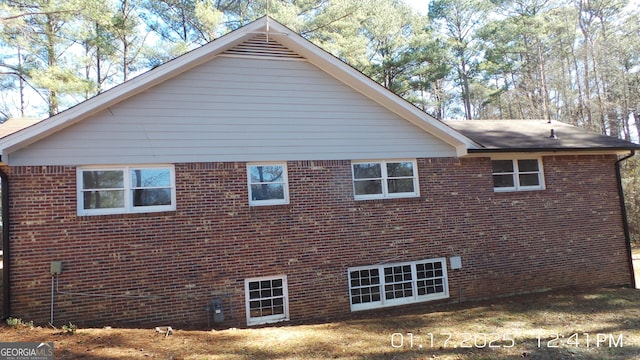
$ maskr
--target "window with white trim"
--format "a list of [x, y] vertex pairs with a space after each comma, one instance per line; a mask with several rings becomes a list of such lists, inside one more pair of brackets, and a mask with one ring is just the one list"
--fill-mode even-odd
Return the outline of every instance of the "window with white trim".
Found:
[[245, 279], [245, 288], [246, 310], [247, 325], [256, 325], [289, 320], [288, 297], [287, 278], [285, 274], [281, 276], [274, 276], [249, 279]]
[[168, 211], [175, 210], [176, 206], [175, 193], [175, 172], [173, 166], [163, 166], [136, 166], [114, 167], [82, 167], [77, 169], [78, 207], [78, 215], [96, 215]]
[[348, 274], [351, 310], [355, 311], [443, 299], [449, 297], [446, 263], [446, 258], [438, 258], [409, 262], [348, 268]]
[[494, 191], [499, 192], [516, 191], [539, 190], [544, 189], [544, 180], [541, 160], [536, 158], [524, 158], [520, 159], [492, 159], [492, 172], [494, 187]]
[[364, 161], [352, 162], [352, 171], [354, 194], [355, 200], [411, 197], [419, 197], [419, 192], [416, 160], [394, 160], [392, 161]]
[[286, 163], [257, 163], [255, 164], [247, 164], [249, 200], [249, 204], [253, 206], [288, 204], [289, 200], [288, 184]]

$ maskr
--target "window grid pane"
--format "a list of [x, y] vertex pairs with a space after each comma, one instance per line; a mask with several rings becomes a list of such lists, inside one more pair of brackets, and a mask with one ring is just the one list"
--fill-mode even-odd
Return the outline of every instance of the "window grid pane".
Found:
[[166, 188], [171, 186], [171, 182], [170, 171], [168, 168], [160, 168], [156, 169], [152, 168], [144, 169], [133, 169], [131, 172], [131, 185], [133, 189], [146, 188]]
[[536, 172], [535, 174], [520, 174], [519, 177], [519, 182], [520, 186], [539, 186], [540, 184], [539, 180], [539, 176]]
[[171, 205], [171, 188], [152, 188], [150, 189], [135, 189], [132, 196], [133, 200], [133, 206], [136, 207], [150, 206]]
[[492, 160], [492, 169], [494, 174], [505, 173], [512, 173], [514, 172], [513, 161], [511, 160]]
[[379, 163], [360, 163], [358, 164], [353, 164], [354, 179], [381, 179], [382, 175], [381, 164]]
[[413, 164], [410, 162], [392, 162], [387, 164], [387, 176], [390, 178], [411, 178], [414, 176], [413, 169]]
[[523, 172], [531, 172], [535, 173], [539, 172], [538, 163], [539, 162], [535, 159], [528, 159], [524, 160], [518, 160], [518, 171], [522, 173]]
[[380, 278], [378, 269], [367, 269], [350, 272], [351, 298], [352, 304], [356, 304], [374, 302], [380, 301]]
[[514, 188], [515, 186], [515, 182], [514, 177], [512, 174], [506, 175], [505, 174], [497, 175], [493, 174], [494, 187], [497, 188]]
[[387, 184], [389, 193], [412, 193], [415, 191], [414, 186], [414, 182], [413, 178], [397, 178], [395, 179], [388, 179]]
[[404, 265], [402, 266], [384, 267], [385, 298], [386, 300], [409, 297], [413, 296], [412, 277], [411, 265]]
[[117, 209], [125, 207], [124, 196], [124, 191], [120, 190], [105, 190], [101, 191], [83, 191], [83, 209], [87, 210], [90, 209]]
[[445, 289], [444, 286], [444, 274], [442, 262], [427, 262], [425, 263], [420, 263], [416, 264], [417, 290], [419, 296], [438, 293], [443, 293]]
[[283, 183], [284, 170], [284, 166], [280, 165], [254, 165], [250, 167], [250, 178], [252, 184], [259, 183]]
[[284, 199], [284, 184], [279, 184], [275, 183], [271, 184], [264, 183], [262, 184], [251, 184], [251, 192], [252, 200], [260, 201], [261, 200], [269, 200]]
[[96, 171], [87, 170], [82, 172], [83, 184], [83, 189], [86, 190], [99, 190], [97, 189], [105, 190], [124, 189], [124, 172], [120, 170]]
[[381, 194], [383, 193], [382, 186], [382, 180], [354, 180], [355, 195], [364, 195]]
[[249, 282], [249, 302], [250, 316], [251, 318], [285, 314], [284, 305], [284, 298], [283, 283], [281, 279], [274, 279], [272, 280], [265, 280]]

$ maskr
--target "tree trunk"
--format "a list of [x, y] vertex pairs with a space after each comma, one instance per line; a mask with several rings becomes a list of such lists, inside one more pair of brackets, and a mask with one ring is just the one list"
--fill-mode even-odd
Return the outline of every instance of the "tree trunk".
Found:
[[20, 45], [17, 49], [18, 59], [18, 69], [19, 89], [20, 107], [20, 111], [21, 117], [25, 117], [26, 110], [25, 101], [25, 88], [24, 73], [23, 60]]
[[[46, 14], [45, 30], [45, 34], [47, 42], [46, 46], [47, 58], [47, 62], [48, 68], [54, 68], [57, 64], [57, 60], [55, 50], [55, 38], [56, 34], [55, 27], [55, 20], [53, 19], [51, 14]], [[49, 89], [48, 98], [49, 117], [56, 115], [59, 111], [59, 101], [57, 92], [53, 89]]]
[[468, 121], [472, 119], [471, 108], [470, 92], [469, 87], [469, 78], [467, 72], [467, 65], [465, 60], [463, 56], [461, 56], [460, 71], [460, 75], [462, 90], [463, 104], [464, 102], [465, 117]]
[[536, 42], [537, 42], [538, 60], [539, 64], [540, 78], [540, 84], [541, 94], [543, 109], [542, 108], [543, 114], [543, 119], [550, 121], [550, 113], [548, 101], [548, 92], [546, 79], [545, 72], [546, 72], [545, 67], [545, 62], [541, 44], [539, 37]]

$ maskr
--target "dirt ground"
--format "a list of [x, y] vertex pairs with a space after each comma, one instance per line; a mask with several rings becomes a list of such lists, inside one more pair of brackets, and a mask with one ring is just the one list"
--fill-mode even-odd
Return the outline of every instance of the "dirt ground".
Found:
[[81, 328], [73, 333], [69, 330], [32, 326], [24, 318], [21, 325], [0, 325], [0, 341], [54, 342], [55, 359], [192, 359], [196, 360], [231, 359], [350, 359], [368, 360], [447, 359], [455, 360], [504, 359], [640, 359], [640, 290], [625, 288], [604, 288], [587, 291], [563, 291], [516, 296], [493, 301], [440, 305], [426, 305], [395, 308], [385, 312], [361, 312], [345, 320], [308, 325], [285, 323], [273, 327], [200, 331], [176, 329], [169, 335], [157, 332], [154, 328]]

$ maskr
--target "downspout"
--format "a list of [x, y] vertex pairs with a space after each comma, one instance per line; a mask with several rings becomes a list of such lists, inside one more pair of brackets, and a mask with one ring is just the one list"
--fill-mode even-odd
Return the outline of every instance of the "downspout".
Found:
[[631, 244], [631, 239], [624, 196], [624, 192], [622, 184], [621, 170], [620, 166], [623, 161], [629, 159], [635, 155], [635, 150], [631, 150], [630, 154], [616, 161], [615, 165], [616, 171], [616, 176], [618, 187], [618, 191], [620, 200], [621, 212], [623, 224], [623, 229], [625, 237], [627, 254], [628, 261], [630, 272], [630, 284], [631, 288], [635, 288], [636, 286], [632, 255]]
[[9, 187], [8, 176], [0, 167], [1, 193], [2, 219], [2, 237], [3, 241], [2, 245], [3, 255], [3, 279], [2, 283], [3, 287], [3, 306], [1, 320], [3, 321], [10, 316], [11, 307], [10, 304], [11, 299], [10, 296], [10, 240], [9, 209]]

